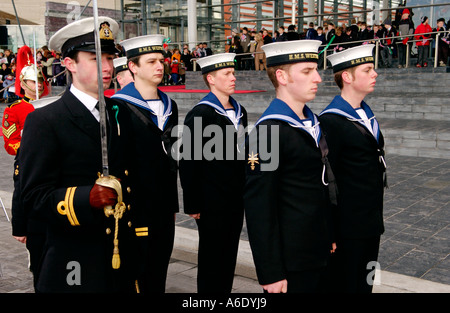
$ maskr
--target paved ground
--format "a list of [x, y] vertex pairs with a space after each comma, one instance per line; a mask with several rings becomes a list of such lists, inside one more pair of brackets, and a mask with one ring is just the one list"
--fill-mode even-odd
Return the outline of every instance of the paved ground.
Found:
[[[386, 192], [384, 213], [386, 231], [382, 238], [379, 259], [382, 271], [377, 273], [381, 284], [374, 287], [374, 292], [450, 292], [450, 159], [423, 158], [387, 155], [389, 188]], [[181, 212], [177, 217], [176, 240], [167, 282], [167, 293], [190, 293], [196, 291], [196, 259], [197, 235], [195, 222]], [[0, 293], [29, 293], [33, 292], [30, 274], [27, 270], [28, 257], [25, 246], [11, 238], [11, 225], [0, 208]], [[233, 292], [240, 293], [258, 293], [262, 291], [257, 283], [246, 233], [245, 225], [242, 234], [235, 282]], [[0, 195], [10, 216], [10, 202], [12, 191], [12, 171], [13, 157], [7, 155], [4, 149], [0, 149]], [[0, 114], [4, 106], [0, 105]]]

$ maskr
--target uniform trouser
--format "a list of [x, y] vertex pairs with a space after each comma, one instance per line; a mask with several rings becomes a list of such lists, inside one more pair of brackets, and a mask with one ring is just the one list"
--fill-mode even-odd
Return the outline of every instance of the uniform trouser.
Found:
[[328, 291], [329, 285], [329, 271], [327, 266], [318, 268], [301, 271], [287, 271], [287, 293], [324, 293]]
[[143, 257], [138, 260], [143, 268], [143, 272], [138, 276], [138, 285], [140, 293], [163, 293], [165, 292], [168, 267], [173, 248], [175, 227], [174, 213], [169, 212], [163, 216], [155, 217], [155, 221], [149, 226], [148, 233], [148, 237], [145, 243], [149, 246], [143, 248], [145, 252]]
[[196, 220], [199, 234], [198, 264], [197, 283], [197, 287], [198, 293], [230, 293], [232, 289], [240, 236], [243, 224], [243, 218], [244, 214], [243, 210], [237, 211], [216, 212], [212, 209], [201, 213], [200, 219]]
[[38, 276], [38, 270], [41, 262], [45, 244], [46, 238], [46, 233], [28, 233], [27, 236], [26, 247], [29, 252], [30, 263], [29, 268], [33, 275], [33, 281], [35, 287], [37, 282]]
[[331, 289], [337, 292], [352, 293], [372, 293], [374, 264], [370, 262], [376, 262], [378, 258], [380, 236], [364, 239], [344, 239], [336, 242], [337, 247], [335, 253], [333, 253], [330, 259]]

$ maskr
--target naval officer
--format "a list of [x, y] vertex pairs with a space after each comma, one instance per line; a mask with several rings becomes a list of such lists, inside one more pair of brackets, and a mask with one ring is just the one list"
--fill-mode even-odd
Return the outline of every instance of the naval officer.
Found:
[[[133, 155], [132, 147], [127, 146], [129, 141], [127, 117], [115, 102], [106, 99], [108, 155], [109, 173], [118, 179], [111, 179], [113, 187], [106, 187], [97, 177], [102, 171], [102, 152], [98, 104], [97, 62], [102, 62], [102, 82], [105, 89], [110, 85], [113, 74], [113, 60], [116, 52], [114, 40], [120, 26], [111, 18], [99, 17], [99, 25], [94, 25], [94, 18], [81, 19], [65, 26], [52, 36], [49, 42], [50, 49], [62, 52], [64, 62], [73, 82], [60, 99], [30, 113], [25, 122], [19, 157], [21, 194], [25, 211], [47, 223], [47, 238], [38, 273], [36, 292], [52, 293], [57, 292], [133, 292], [135, 288], [133, 230], [128, 225], [130, 221], [130, 211], [126, 207], [131, 201], [131, 195], [124, 191], [129, 187], [128, 175], [132, 172], [131, 161], [126, 158]], [[99, 28], [101, 48], [101, 60], [97, 60], [94, 39], [94, 26]], [[103, 209], [108, 206], [120, 208], [121, 218], [107, 217]]]

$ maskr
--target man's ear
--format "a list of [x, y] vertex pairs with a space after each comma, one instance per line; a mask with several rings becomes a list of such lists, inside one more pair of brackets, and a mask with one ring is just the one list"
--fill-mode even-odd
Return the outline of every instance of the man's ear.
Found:
[[134, 62], [130, 61], [128, 63], [128, 69], [135, 75], [137, 72], [137, 68], [136, 70], [137, 65]]
[[63, 59], [63, 63], [65, 67], [66, 67], [68, 71], [72, 72], [76, 72], [76, 63], [74, 59], [67, 57]]
[[209, 74], [207, 74], [206, 78], [208, 82], [211, 85], [209, 86], [214, 85], [215, 85], [215, 79], [214, 74], [213, 76], [210, 72]]
[[346, 71], [343, 71], [342, 75], [342, 79], [344, 83], [350, 84], [353, 80], [353, 76], [350, 72]]
[[277, 80], [279, 84], [284, 86], [287, 85], [288, 81], [289, 75], [286, 70], [281, 69], [277, 69], [275, 73]]

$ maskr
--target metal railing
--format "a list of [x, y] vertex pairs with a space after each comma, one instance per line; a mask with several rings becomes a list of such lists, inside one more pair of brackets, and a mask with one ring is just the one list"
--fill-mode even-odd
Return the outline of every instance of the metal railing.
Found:
[[[440, 31], [417, 34], [413, 34], [397, 36], [378, 38], [373, 38], [365, 40], [351, 41], [338, 43], [327, 45], [321, 45], [319, 48], [319, 52], [322, 51], [324, 60], [323, 65], [324, 71], [327, 67], [326, 57], [329, 50], [335, 50], [332, 48], [341, 45], [343, 46], [356, 44], [375, 43], [375, 68], [378, 69], [379, 53], [379, 49], [381, 45], [382, 47], [381, 41], [385, 41], [389, 39], [399, 39], [404, 40], [406, 37], [413, 38], [408, 40], [408, 43], [412, 43], [421, 41], [423, 40], [413, 40], [414, 36], [423, 35], [434, 35], [436, 37], [428, 39], [435, 42], [434, 65], [436, 69], [438, 62], [438, 54], [439, 38], [440, 34], [450, 34], [450, 29], [445, 31]], [[406, 57], [405, 61], [406, 63], [405, 68], [409, 67], [409, 62], [411, 51], [411, 44], [406, 44]], [[256, 54], [262, 54], [265, 52], [254, 52], [250, 53], [244, 53], [235, 55], [241, 57], [249, 56], [253, 56]], [[200, 58], [192, 58], [191, 61], [193, 64], [193, 71], [196, 71], [196, 61]]]
[[[414, 36], [423, 35], [435, 35], [435, 38], [429, 38], [430, 41], [434, 40], [435, 44], [434, 67], [437, 67], [438, 56], [439, 36], [441, 34], [446, 34], [450, 33], [450, 29], [445, 31], [440, 31], [432, 32], [417, 34], [412, 34], [397, 36], [388, 37], [380, 38], [375, 38], [367, 40], [362, 40], [346, 42], [343, 43], [331, 44], [330, 47], [335, 46], [353, 44], [375, 43], [375, 68], [378, 69], [379, 53], [379, 49], [382, 41], [397, 39], [401, 39], [410, 38], [406, 47], [406, 51], [405, 68], [409, 67], [409, 60], [411, 53], [410, 49], [412, 45], [409, 43], [413, 43], [423, 41], [421, 40], [413, 40]], [[329, 49], [325, 49], [326, 45], [319, 46], [323, 49], [324, 59], [326, 61], [327, 51]], [[327, 67], [327, 62], [324, 61], [324, 71]]]

